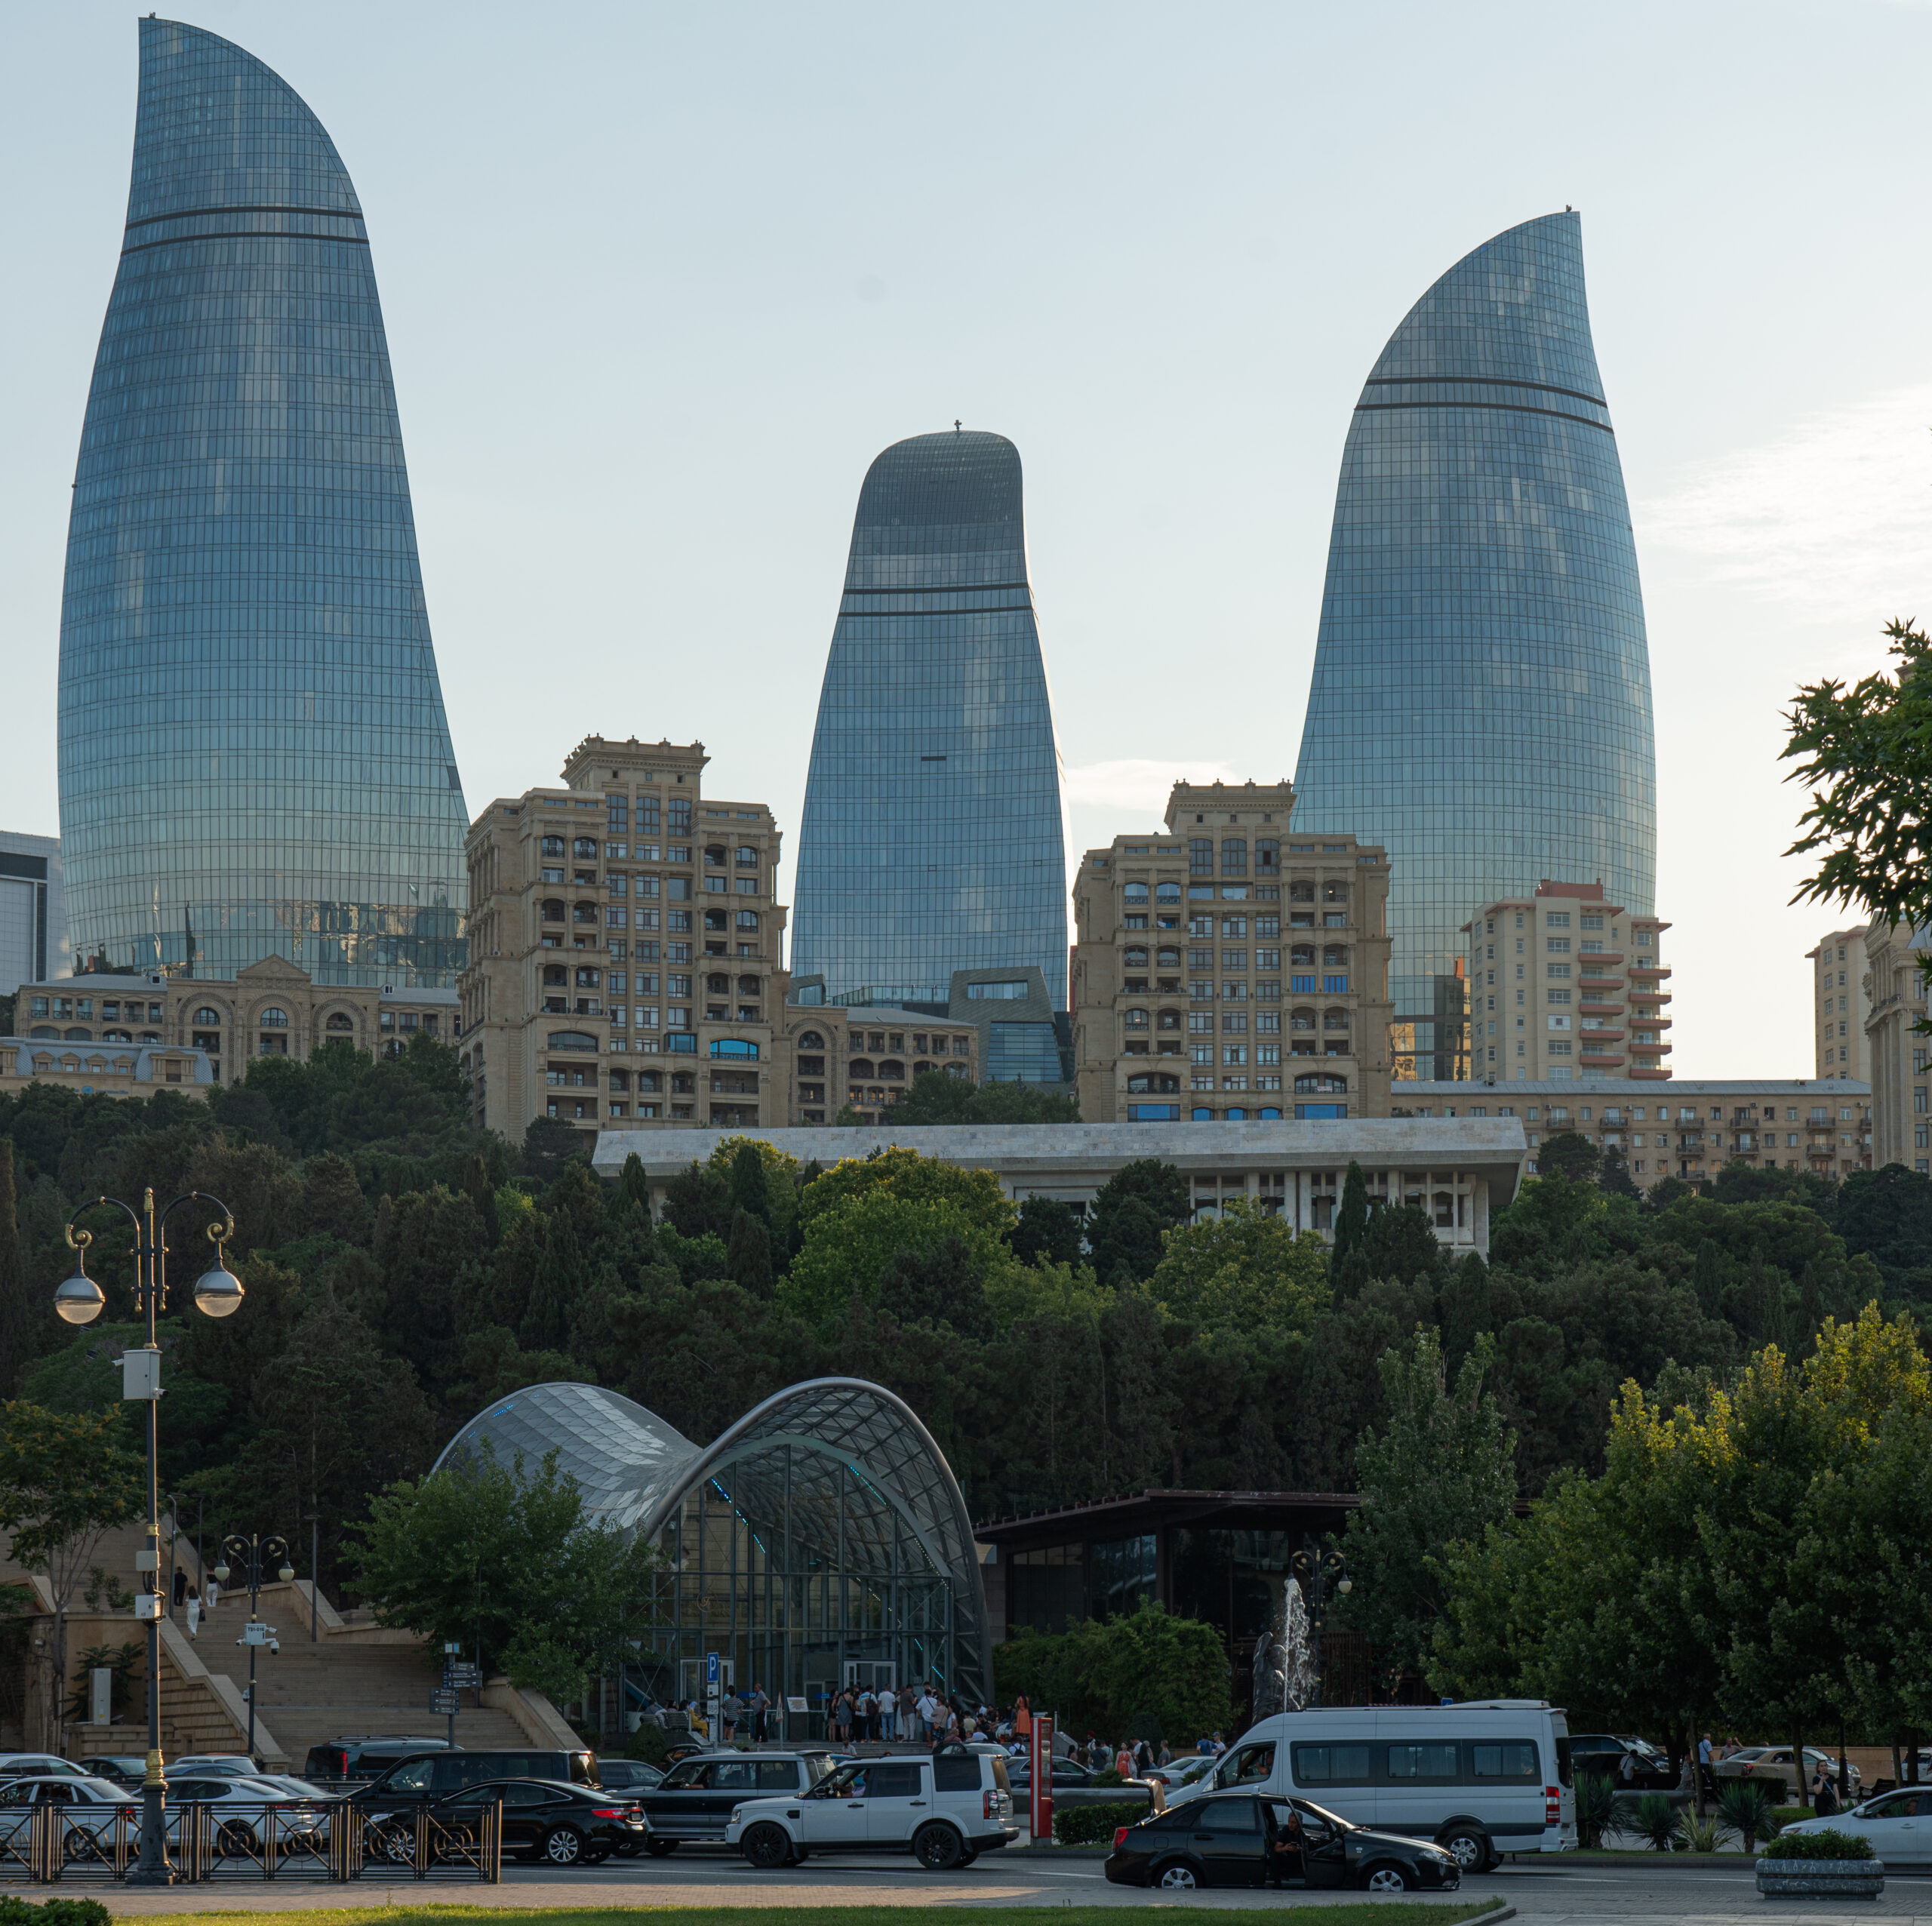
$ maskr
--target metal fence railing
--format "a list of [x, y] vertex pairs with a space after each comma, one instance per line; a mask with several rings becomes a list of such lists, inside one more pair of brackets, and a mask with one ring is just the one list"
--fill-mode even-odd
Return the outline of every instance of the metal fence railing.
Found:
[[[501, 1804], [475, 1808], [459, 1820], [432, 1815], [427, 1808], [377, 1821], [346, 1801], [316, 1805], [223, 1800], [170, 1806], [165, 1817], [166, 1841], [177, 1881], [188, 1884], [221, 1879], [355, 1880], [371, 1867], [387, 1878], [501, 1881]], [[12, 1813], [0, 1811], [0, 1883], [124, 1881], [140, 1850], [140, 1808], [134, 1804], [85, 1808], [49, 1802]]]

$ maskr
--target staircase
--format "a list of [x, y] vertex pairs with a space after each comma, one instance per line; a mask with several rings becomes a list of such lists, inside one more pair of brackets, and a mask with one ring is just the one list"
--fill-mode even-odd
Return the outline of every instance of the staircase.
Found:
[[[349, 1626], [332, 1629], [325, 1620], [319, 1641], [310, 1642], [306, 1589], [297, 1602], [289, 1595], [302, 1587], [264, 1587], [260, 1608], [263, 1620], [278, 1629], [280, 1652], [257, 1648], [257, 1751], [266, 1758], [288, 1761], [280, 1769], [300, 1773], [310, 1746], [349, 1735], [441, 1738], [448, 1732], [447, 1718], [429, 1711], [429, 1694], [440, 1675], [417, 1643], [376, 1642]], [[210, 1672], [231, 1681], [245, 1709], [249, 1649], [238, 1643], [248, 1615], [246, 1592], [224, 1594], [217, 1610], [203, 1616], [192, 1650]], [[532, 1734], [505, 1708], [475, 1706], [475, 1693], [466, 1691], [454, 1723], [457, 1743], [466, 1749], [518, 1748], [532, 1743]], [[580, 1744], [574, 1737], [542, 1740], [547, 1744]], [[485, 1696], [501, 1697], [508, 1689], [499, 1685]]]

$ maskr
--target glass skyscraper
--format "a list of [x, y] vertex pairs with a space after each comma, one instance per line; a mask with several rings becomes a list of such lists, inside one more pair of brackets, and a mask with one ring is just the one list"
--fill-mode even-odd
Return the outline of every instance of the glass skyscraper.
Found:
[[1531, 220], [1498, 235], [1458, 262], [1411, 309], [1377, 361], [1357, 404], [1343, 457], [1313, 672], [1296, 777], [1295, 832], [1349, 832], [1389, 849], [1397, 1073], [1443, 1078], [1468, 1074], [1460, 927], [1483, 905], [1551, 880], [1603, 883], [1608, 899], [1644, 917], [1654, 911], [1655, 777], [1649, 665], [1637, 563], [1620, 461], [1594, 354], [1586, 301], [1580, 217], [1568, 211]]
[[945, 1005], [952, 971], [1038, 966], [1056, 1011], [1066, 1008], [1067, 917], [1060, 763], [1026, 568], [1020, 460], [1014, 445], [993, 433], [957, 431], [915, 437], [891, 446], [872, 463], [860, 492], [843, 597], [822, 688], [802, 820], [792, 927], [794, 975], [822, 974], [830, 999]]
[[60, 648], [59, 779], [68, 912], [75, 952], [223, 977], [270, 954], [290, 958], [321, 982], [451, 986], [462, 960], [466, 814], [432, 650], [389, 357], [364, 220], [352, 183], [325, 129], [285, 82], [238, 47], [195, 27], [145, 17], [131, 192], [123, 248], [97, 352], [72, 495]]

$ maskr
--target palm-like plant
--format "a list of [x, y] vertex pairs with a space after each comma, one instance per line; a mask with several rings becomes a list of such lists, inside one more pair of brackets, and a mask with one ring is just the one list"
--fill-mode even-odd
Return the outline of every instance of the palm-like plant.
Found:
[[1604, 1773], [1585, 1771], [1577, 1774], [1575, 1786], [1575, 1807], [1581, 1848], [1592, 1851], [1601, 1847], [1604, 1834], [1611, 1827], [1617, 1811], [1617, 1797], [1613, 1779]]
[[1674, 1850], [1682, 1831], [1683, 1811], [1663, 1792], [1644, 1793], [1637, 1801], [1635, 1814], [1635, 1830], [1647, 1840], [1653, 1849], [1662, 1852]]
[[1694, 1853], [1709, 1854], [1718, 1851], [1720, 1826], [1715, 1817], [1698, 1817], [1687, 1812], [1682, 1822], [1681, 1835], [1687, 1850]]
[[1724, 1824], [1740, 1836], [1745, 1853], [1753, 1852], [1757, 1839], [1774, 1835], [1776, 1828], [1769, 1817], [1772, 1809], [1771, 1795], [1765, 1786], [1738, 1777], [1721, 1781], [1717, 1803], [1718, 1815]]

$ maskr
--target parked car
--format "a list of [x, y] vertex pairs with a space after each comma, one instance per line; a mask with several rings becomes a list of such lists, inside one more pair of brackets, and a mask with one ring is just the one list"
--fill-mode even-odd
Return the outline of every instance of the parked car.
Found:
[[86, 1772], [124, 1786], [137, 1787], [145, 1782], [146, 1758], [144, 1754], [111, 1755], [97, 1755], [85, 1760], [82, 1768]]
[[[1819, 1747], [1804, 1748], [1803, 1786], [1794, 1787], [1792, 1748], [1788, 1746], [1749, 1747], [1718, 1763], [1714, 1768], [1718, 1778], [1738, 1777], [1771, 1785], [1781, 1802], [1807, 1803], [1810, 1778], [1821, 1765], [1826, 1769], [1835, 1786], [1839, 1780], [1837, 1759]], [[1847, 1805], [1856, 1803], [1860, 1797], [1863, 1777], [1858, 1768], [1847, 1761], [1850, 1786], [1839, 1787], [1840, 1799]]]
[[395, 1762], [368, 1783], [355, 1787], [348, 1796], [373, 1811], [389, 1805], [416, 1805], [485, 1780], [512, 1778], [553, 1780], [596, 1788], [595, 1757], [588, 1749], [569, 1751], [528, 1749], [515, 1750], [444, 1751], [411, 1756]]
[[[1570, 1754], [1574, 1773], [1592, 1773], [1612, 1778], [1619, 1787], [1642, 1792], [1676, 1789], [1679, 1775], [1671, 1769], [1668, 1757], [1645, 1741], [1617, 1735], [1592, 1734], [1570, 1735]], [[1633, 1760], [1634, 1775], [1626, 1780], [1622, 1768], [1626, 1755]]]
[[303, 1843], [318, 1851], [329, 1802], [317, 1795], [293, 1795], [268, 1780], [242, 1776], [191, 1774], [170, 1778], [167, 1834], [171, 1843], [178, 1840], [185, 1808], [192, 1805], [208, 1806], [214, 1811], [215, 1851], [223, 1856], [238, 1857], [257, 1852], [270, 1812], [275, 1813], [279, 1838]]
[[909, 1853], [927, 1870], [944, 1871], [971, 1865], [982, 1851], [1001, 1848], [1017, 1838], [1004, 1751], [995, 1745], [957, 1744], [935, 1752], [851, 1760], [826, 1776], [801, 1796], [753, 1798], [732, 1809], [724, 1836], [755, 1868], [768, 1871], [798, 1864], [814, 1851]]
[[0, 1752], [0, 1780], [28, 1776], [62, 1775], [73, 1777], [89, 1777], [88, 1768], [54, 1755], [38, 1752]]
[[1159, 1783], [1168, 1792], [1195, 1783], [1213, 1771], [1220, 1755], [1195, 1755], [1179, 1757], [1166, 1766], [1152, 1768], [1143, 1777], [1150, 1782]]
[[398, 1737], [343, 1737], [311, 1747], [303, 1765], [303, 1775], [310, 1778], [374, 1779], [398, 1761], [438, 1751], [461, 1750], [445, 1739]]
[[[1055, 1789], [1087, 1787], [1091, 1784], [1094, 1773], [1068, 1760], [1056, 1758], [1052, 1764], [1051, 1783]], [[1030, 1762], [1024, 1759], [1015, 1760], [1009, 1757], [1007, 1766], [1012, 1791], [1031, 1791]]]
[[1431, 1839], [1452, 1854], [1466, 1876], [1485, 1870], [1501, 1854], [1574, 1851], [1577, 1840], [1571, 1758], [1564, 1713], [1540, 1700], [1497, 1700], [1434, 1707], [1335, 1707], [1271, 1715], [1257, 1722], [1199, 1778], [1168, 1795], [1168, 1807], [1181, 1811], [1200, 1798], [1225, 1792], [1314, 1798], [1352, 1823], [1399, 1836]]
[[128, 1789], [100, 1776], [54, 1775], [14, 1777], [0, 1784], [0, 1840], [24, 1848], [23, 1835], [30, 1823], [33, 1807], [53, 1804], [62, 1808], [66, 1819], [65, 1857], [87, 1859], [111, 1848], [112, 1832], [120, 1814], [138, 1808], [138, 1800]]
[[184, 1755], [169, 1763], [169, 1776], [185, 1773], [203, 1776], [253, 1776], [262, 1770], [258, 1761], [248, 1755], [229, 1753]]
[[288, 1797], [321, 1802], [333, 1802], [346, 1796], [343, 1792], [328, 1790], [295, 1775], [263, 1772], [251, 1775], [256, 1783], [269, 1786]]
[[1416, 1890], [1453, 1891], [1460, 1884], [1461, 1869], [1451, 1854], [1426, 1841], [1361, 1826], [1305, 1799], [1219, 1794], [1184, 1804], [1118, 1830], [1103, 1870], [1110, 1882], [1183, 1891], [1207, 1887], [1260, 1887], [1266, 1878], [1270, 1853], [1291, 1825], [1291, 1812], [1300, 1817], [1303, 1843], [1298, 1875], [1309, 1888], [1355, 1887], [1382, 1894]]
[[[638, 1804], [580, 1783], [519, 1778], [487, 1780], [425, 1802], [432, 1826], [473, 1840], [482, 1808], [502, 1801], [501, 1845], [505, 1857], [562, 1866], [599, 1865], [615, 1851], [635, 1853], [648, 1829]], [[398, 1863], [412, 1860], [414, 1854], [414, 1811], [406, 1823], [400, 1813], [372, 1826], [372, 1844], [377, 1853]]]
[[832, 1771], [835, 1755], [827, 1749], [814, 1748], [780, 1752], [700, 1753], [677, 1761], [666, 1770], [658, 1785], [638, 1795], [650, 1829], [644, 1848], [655, 1857], [668, 1854], [681, 1844], [724, 1844], [730, 1814], [742, 1801], [763, 1795], [801, 1797]]
[[1932, 1863], [1932, 1788], [1906, 1787], [1881, 1795], [1835, 1815], [1795, 1822], [1783, 1829], [1785, 1834], [1835, 1829], [1870, 1839], [1878, 1858], [1888, 1866]]
[[599, 1757], [595, 1763], [598, 1783], [605, 1790], [628, 1792], [647, 1790], [656, 1787], [664, 1777], [664, 1770], [647, 1762], [619, 1757]]

